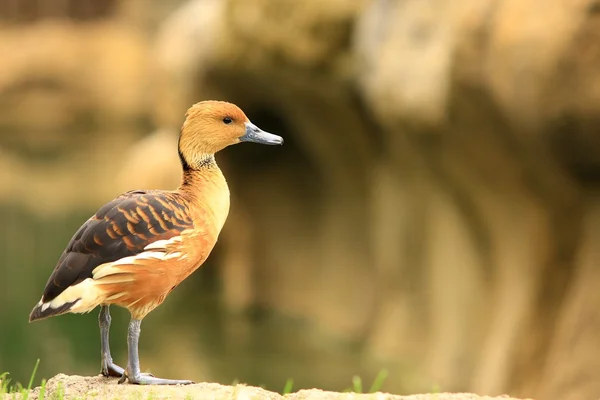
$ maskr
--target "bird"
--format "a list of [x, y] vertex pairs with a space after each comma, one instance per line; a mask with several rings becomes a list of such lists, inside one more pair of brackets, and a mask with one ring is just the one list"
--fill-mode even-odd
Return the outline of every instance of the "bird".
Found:
[[[138, 348], [142, 320], [165, 300], [168, 294], [205, 262], [216, 243], [229, 213], [230, 199], [228, 184], [215, 159], [215, 153], [237, 143], [250, 142], [268, 145], [282, 145], [284, 140], [279, 136], [265, 131], [254, 125], [236, 104], [219, 100], [207, 100], [195, 103], [187, 110], [178, 138], [178, 151], [182, 172], [181, 184], [174, 190], [132, 190], [119, 195], [99, 208], [74, 234], [59, 258], [47, 282], [41, 298], [30, 313], [29, 322], [69, 313], [88, 313], [99, 306], [99, 320], [102, 375], [120, 377], [118, 382], [145, 385], [168, 385], [189, 384], [193, 381], [158, 378], [149, 373], [141, 373]], [[114, 363], [110, 352], [109, 335], [111, 322], [110, 305], [126, 308], [131, 316], [128, 326], [127, 347], [128, 360], [125, 369]]]

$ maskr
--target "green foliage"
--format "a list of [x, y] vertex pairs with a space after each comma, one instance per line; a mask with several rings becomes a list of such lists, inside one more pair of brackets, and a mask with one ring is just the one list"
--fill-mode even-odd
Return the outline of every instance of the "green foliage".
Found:
[[[0, 374], [0, 395], [9, 394], [21, 394], [23, 400], [27, 400], [31, 391], [33, 384], [34, 379], [41, 359], [38, 358], [34, 367], [32, 374], [31, 374], [27, 388], [24, 388], [21, 383], [17, 382], [13, 385], [9, 384], [11, 383], [10, 373], [6, 372]], [[40, 389], [39, 400], [44, 400], [45, 394], [46, 385], [46, 381], [42, 380]], [[62, 395], [61, 397], [57, 400], [62, 400]]]
[[[386, 378], [390, 375], [386, 369], [382, 369], [378, 373], [370, 387], [368, 393], [374, 393], [380, 391]], [[343, 391], [348, 392], [363, 393], [363, 383], [360, 377], [355, 375], [352, 379], [352, 388], [348, 388]]]
[[39, 365], [40, 359], [38, 358], [35, 365], [31, 376], [28, 385], [27, 390], [23, 397], [26, 400], [28, 397], [32, 387], [34, 378], [37, 371]]
[[61, 382], [58, 386], [57, 393], [55, 393], [52, 399], [53, 400], [63, 400], [64, 396], [64, 389]]
[[41, 383], [40, 391], [39, 396], [39, 400], [43, 400], [45, 399], [46, 385], [46, 381], [44, 378]]
[[358, 393], [362, 393], [362, 379], [358, 376], [356, 375], [352, 377], [353, 392]]
[[289, 378], [286, 382], [282, 393], [283, 395], [291, 393], [293, 388], [294, 380], [291, 378]]
[[384, 382], [387, 378], [389, 374], [389, 372], [385, 369], [381, 369], [375, 378], [372, 385], [371, 386], [369, 391], [370, 393], [374, 393], [380, 391], [382, 387]]
[[3, 372], [5, 373], [0, 374], [0, 394], [4, 394], [9, 393], [9, 386], [8, 386], [10, 382], [9, 373], [7, 372]]

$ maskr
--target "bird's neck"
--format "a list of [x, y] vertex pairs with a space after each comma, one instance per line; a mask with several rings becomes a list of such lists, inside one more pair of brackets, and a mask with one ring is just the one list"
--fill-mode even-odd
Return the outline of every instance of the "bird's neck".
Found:
[[213, 217], [213, 223], [217, 236], [224, 224], [229, 212], [230, 199], [229, 198], [230, 194], [228, 186], [224, 176], [214, 158], [214, 154], [204, 158], [204, 162], [198, 163], [193, 167], [184, 165], [182, 182], [178, 190], [187, 200], [192, 202], [198, 209], [210, 212]]
[[224, 196], [229, 196], [229, 191], [227, 183], [221, 170], [217, 164], [213, 154], [208, 154], [196, 158], [193, 165], [182, 163], [183, 172], [181, 185], [178, 190], [191, 200], [197, 200], [204, 202], [210, 197], [220, 198]]
[[217, 176], [222, 174], [215, 160], [214, 154], [205, 154], [195, 158], [194, 163], [191, 165], [182, 160], [182, 166], [183, 172], [181, 185], [179, 189], [183, 191], [194, 191], [195, 188], [204, 186], [207, 180], [212, 180]]

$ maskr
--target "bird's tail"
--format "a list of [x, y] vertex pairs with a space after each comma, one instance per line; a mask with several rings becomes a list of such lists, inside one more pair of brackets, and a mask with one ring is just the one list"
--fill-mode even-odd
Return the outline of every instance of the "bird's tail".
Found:
[[77, 284], [69, 287], [62, 292], [56, 297], [51, 300], [44, 301], [43, 297], [32, 310], [29, 317], [30, 322], [68, 313], [85, 313], [92, 310], [101, 303], [102, 293], [96, 285], [93, 279], [89, 278]]
[[51, 302], [43, 303], [41, 299], [40, 301], [32, 310], [29, 316], [29, 322], [31, 322], [47, 318], [54, 316], [61, 315], [70, 312], [71, 307], [77, 302], [72, 302], [66, 303], [56, 308], [52, 308], [50, 305]]

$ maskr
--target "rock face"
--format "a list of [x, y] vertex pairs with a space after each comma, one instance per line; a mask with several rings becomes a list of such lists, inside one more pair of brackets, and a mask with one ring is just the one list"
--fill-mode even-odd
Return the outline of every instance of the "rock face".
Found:
[[[45, 78], [54, 65], [56, 80], [70, 82], [77, 73], [88, 76], [83, 90], [73, 82], [63, 90], [77, 100], [87, 91], [94, 102], [86, 106], [74, 101], [58, 108], [83, 107], [103, 122], [117, 120], [123, 127], [149, 109], [157, 131], [141, 143], [115, 133], [97, 136], [66, 168], [48, 172], [48, 176], [65, 176], [54, 191], [48, 191], [46, 174], [37, 181], [21, 178], [36, 175], [26, 164], [3, 154], [0, 158], [0, 195], [7, 199], [25, 189], [56, 201], [43, 203], [46, 209], [111, 197], [115, 187], [95, 186], [69, 203], [61, 199], [74, 184], [90, 177], [81, 170], [65, 173], [80, 161], [119, 160], [105, 167], [116, 174], [120, 188], [177, 186], [177, 157], [157, 156], [165, 147], [174, 145], [185, 108], [204, 98], [222, 98], [240, 104], [254, 122], [285, 137], [286, 145], [274, 152], [260, 147], [231, 148], [219, 158], [232, 188], [232, 212], [220, 240], [223, 250], [219, 265], [226, 304], [235, 310], [263, 304], [307, 319], [364, 345], [366, 353], [405, 362], [413, 378], [390, 376], [398, 391], [425, 392], [434, 384], [446, 390], [563, 400], [600, 398], [600, 349], [599, 276], [600, 204], [597, 193], [600, 174], [600, 3], [596, 0], [559, 1], [501, 0], [484, 2], [476, 0], [192, 0], [184, 3], [161, 24], [153, 42], [123, 26], [118, 41], [111, 36], [73, 35], [71, 55], [47, 66], [51, 51], [21, 56], [6, 64], [9, 72], [26, 70], [25, 65], [45, 65], [30, 74]], [[76, 63], [84, 49], [101, 60], [117, 41], [125, 63], [114, 69], [111, 63], [83, 68]], [[53, 112], [51, 100], [42, 107], [46, 125], [71, 116]], [[156, 161], [135, 176], [127, 172], [149, 158]], [[0, 73], [0, 96], [10, 97], [12, 92]], [[0, 115], [10, 121], [22, 107]], [[34, 194], [29, 207], [42, 207]], [[109, 84], [94, 85], [103, 74]]]
[[[554, 2], [542, 5], [532, 0], [476, 1], [320, 1], [230, 0], [225, 2], [191, 1], [214, 16], [210, 27], [192, 23], [198, 37], [211, 38], [211, 45], [198, 49], [185, 68], [164, 69], [161, 73], [177, 78], [183, 71], [196, 70], [196, 91], [171, 86], [168, 91], [183, 104], [194, 98], [221, 97], [240, 103], [258, 123], [269, 124], [286, 138], [286, 150], [261, 164], [259, 178], [236, 162], [229, 165], [241, 199], [235, 203], [246, 207], [233, 224], [263, 235], [244, 235], [248, 243], [237, 248], [242, 253], [258, 244], [253, 239], [270, 244], [254, 257], [249, 252], [222, 266], [228, 300], [234, 305], [269, 303], [365, 341], [373, 352], [412, 360], [423, 378], [415, 387], [434, 381], [445, 388], [492, 393], [538, 394], [549, 399], [580, 399], [600, 396], [600, 385], [581, 371], [599, 369], [597, 359], [567, 356], [573, 334], [584, 351], [598, 354], [600, 329], [593, 323], [581, 338], [576, 327], [596, 320], [594, 296], [585, 286], [600, 282], [588, 263], [598, 259], [587, 243], [595, 236], [585, 221], [596, 206], [592, 194], [600, 175], [600, 142], [596, 133], [600, 106], [600, 14], [596, 1]], [[228, 277], [249, 269], [278, 284], [245, 289], [243, 298], [236, 297], [237, 290], [227, 290]], [[179, 35], [192, 28], [172, 23], [162, 32], [161, 41], [176, 45]], [[568, 384], [562, 376], [580, 376], [580, 384]], [[262, 203], [278, 205], [264, 210]], [[310, 299], [303, 295], [312, 287]]]
[[[284, 399], [295, 400], [313, 399], [318, 400], [367, 400], [371, 399], [382, 400], [485, 400], [501, 399], [508, 400], [517, 400], [506, 396], [498, 397], [478, 396], [466, 393], [442, 393], [406, 396], [400, 396], [382, 393], [364, 394], [328, 392], [315, 389], [303, 390], [283, 396], [277, 393], [268, 391], [261, 388], [238, 384], [234, 386], [226, 386], [215, 383], [202, 383], [185, 386], [154, 386], [122, 385], [117, 384], [117, 378], [108, 380], [102, 376], [94, 377], [71, 376], [59, 374], [47, 382], [44, 391], [44, 398], [62, 398], [66, 400], [79, 398], [120, 399], [171, 399], [175, 400], [200, 399], [237, 399], [280, 400]], [[37, 400], [41, 398], [41, 388], [37, 387], [29, 394], [28, 399]]]

